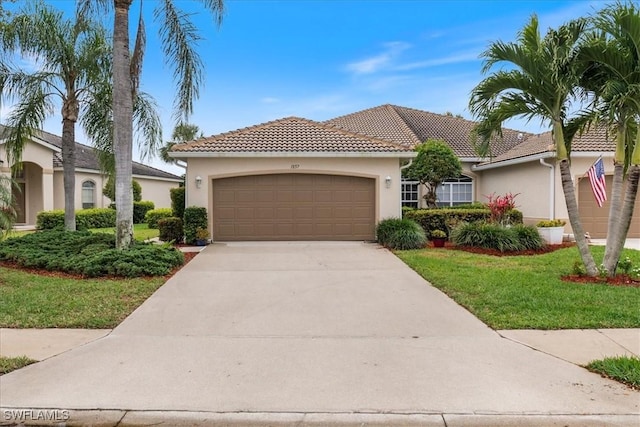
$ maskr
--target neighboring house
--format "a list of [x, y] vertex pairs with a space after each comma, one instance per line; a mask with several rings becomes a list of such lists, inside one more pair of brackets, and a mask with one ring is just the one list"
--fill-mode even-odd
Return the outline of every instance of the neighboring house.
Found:
[[[567, 214], [550, 133], [534, 134], [507, 129], [503, 129], [503, 139], [494, 141], [490, 159], [476, 156], [471, 142], [474, 122], [462, 118], [391, 105], [383, 105], [336, 118], [321, 123], [299, 118], [287, 118], [205, 138], [176, 146], [170, 155], [187, 162], [187, 205], [207, 206], [212, 235], [215, 240], [366, 240], [374, 239], [375, 223], [384, 218], [401, 216], [400, 206], [423, 207], [422, 190], [417, 182], [401, 181], [401, 168], [415, 156], [414, 147], [430, 138], [441, 139], [447, 142], [462, 162], [463, 175], [446, 181], [437, 191], [440, 206], [451, 206], [485, 200], [489, 194], [519, 193], [516, 202], [527, 224], [550, 218], [567, 219]], [[605, 173], [612, 174], [613, 144], [604, 132], [592, 132], [577, 137], [572, 146], [572, 164], [580, 211], [586, 229], [594, 238], [606, 235], [608, 205], [598, 208], [590, 191], [586, 171], [601, 154], [605, 158]], [[635, 221], [628, 237], [640, 237], [640, 225]], [[638, 203], [634, 217], [640, 217]]]
[[[22, 167], [15, 177], [18, 189], [14, 189], [18, 225], [35, 225], [37, 213], [44, 210], [64, 209], [64, 194], [61, 149], [61, 137], [46, 132], [38, 132], [37, 136], [26, 144], [22, 156]], [[100, 207], [108, 207], [111, 201], [101, 194], [107, 178], [100, 170], [95, 149], [76, 142], [76, 175], [75, 204], [77, 209]], [[178, 187], [183, 178], [149, 166], [133, 162], [133, 177], [142, 186], [142, 199], [153, 201], [156, 207], [170, 207], [169, 188]], [[10, 175], [12, 165], [8, 165], [4, 143], [0, 137], [0, 169], [3, 174]], [[4, 129], [0, 124], [0, 136]]]

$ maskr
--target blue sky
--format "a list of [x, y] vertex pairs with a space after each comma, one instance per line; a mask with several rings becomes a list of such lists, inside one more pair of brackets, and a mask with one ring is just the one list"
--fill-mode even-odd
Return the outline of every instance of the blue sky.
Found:
[[[206, 66], [206, 79], [191, 122], [198, 125], [206, 136], [289, 116], [297, 116], [319, 121], [387, 103], [441, 113], [450, 112], [471, 118], [467, 108], [470, 90], [482, 79], [480, 54], [492, 40], [512, 40], [533, 13], [538, 14], [542, 29], [556, 26], [570, 19], [587, 15], [609, 3], [605, 1], [569, 0], [513, 1], [345, 0], [227, 0], [223, 25], [218, 29], [206, 15], [194, 17], [204, 38], [198, 47]], [[165, 139], [172, 133], [172, 80], [170, 68], [164, 65], [158, 44], [157, 27], [151, 16], [155, 1], [145, 0], [148, 41], [141, 88], [155, 97], [161, 107]], [[508, 127], [537, 132], [542, 130], [539, 123], [509, 122]], [[61, 134], [60, 116], [47, 121], [46, 131]], [[181, 169], [167, 165], [156, 159], [145, 163], [180, 174]], [[46, 0], [54, 7], [72, 9], [72, 0]], [[197, 2], [175, 0], [181, 8], [197, 11]], [[140, 3], [136, 0], [131, 9], [133, 23]], [[87, 139], [78, 131], [80, 143]]]

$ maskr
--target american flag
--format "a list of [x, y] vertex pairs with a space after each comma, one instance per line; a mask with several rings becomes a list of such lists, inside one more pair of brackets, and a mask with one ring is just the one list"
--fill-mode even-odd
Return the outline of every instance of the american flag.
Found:
[[600, 157], [591, 167], [588, 171], [588, 175], [590, 182], [591, 188], [597, 203], [600, 208], [603, 204], [607, 199], [606, 192], [606, 188], [604, 168], [602, 157]]

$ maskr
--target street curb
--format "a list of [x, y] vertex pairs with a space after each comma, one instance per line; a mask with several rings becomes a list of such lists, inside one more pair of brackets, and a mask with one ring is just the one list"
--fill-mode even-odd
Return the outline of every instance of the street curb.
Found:
[[179, 426], [240, 426], [244, 427], [265, 426], [279, 427], [302, 426], [344, 426], [467, 427], [491, 426], [500, 427], [601, 427], [605, 426], [626, 427], [637, 427], [640, 423], [640, 414], [493, 414], [471, 413], [467, 414], [429, 413], [299, 413], [163, 411], [87, 410], [73, 410], [30, 408], [0, 408], [0, 426], [59, 426], [126, 427], [156, 425]]

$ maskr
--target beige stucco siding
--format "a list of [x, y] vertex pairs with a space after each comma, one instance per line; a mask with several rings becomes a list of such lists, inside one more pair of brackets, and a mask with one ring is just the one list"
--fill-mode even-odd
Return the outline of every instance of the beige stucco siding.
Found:
[[[519, 194], [515, 199], [517, 207], [523, 214], [525, 223], [533, 223], [543, 218], [548, 219], [551, 212], [550, 185], [550, 169], [536, 161], [475, 172], [479, 175], [476, 181], [476, 192], [479, 201], [486, 202], [487, 196], [493, 193], [497, 195], [504, 195], [508, 193]], [[564, 202], [563, 196], [556, 193], [556, 206], [559, 200]]]
[[152, 201], [156, 208], [171, 208], [170, 189], [178, 187], [180, 183], [173, 181], [169, 181], [150, 178], [146, 178], [141, 176], [134, 176], [134, 179], [142, 186], [142, 200]]
[[[390, 217], [397, 217], [401, 216], [400, 171], [398, 158], [189, 158], [186, 181], [187, 191], [187, 205], [203, 206], [207, 208], [208, 212], [212, 212], [212, 180], [216, 178], [245, 175], [254, 175], [278, 173], [291, 173], [344, 175], [366, 177], [375, 179], [376, 191], [376, 221]], [[203, 179], [201, 188], [196, 187], [195, 179], [198, 175]], [[390, 189], [386, 187], [385, 179], [388, 175], [391, 179]]]

